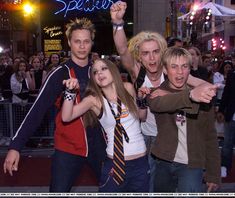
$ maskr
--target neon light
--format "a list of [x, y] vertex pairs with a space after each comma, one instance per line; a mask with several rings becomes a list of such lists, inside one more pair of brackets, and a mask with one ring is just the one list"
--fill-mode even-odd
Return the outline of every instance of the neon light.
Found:
[[95, 10], [101, 10], [101, 9], [105, 10], [109, 8], [115, 1], [116, 0], [72, 0], [68, 1], [64, 0], [54, 0], [57, 2], [61, 3], [61, 6], [63, 6], [63, 8], [59, 10], [54, 13], [56, 15], [60, 13], [64, 13], [64, 17], [66, 17], [69, 13], [70, 12], [77, 10], [77, 11], [92, 12]]

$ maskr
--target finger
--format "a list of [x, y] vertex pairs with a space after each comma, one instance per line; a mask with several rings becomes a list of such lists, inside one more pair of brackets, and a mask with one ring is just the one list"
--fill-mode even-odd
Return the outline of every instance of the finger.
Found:
[[18, 157], [15, 161], [14, 165], [13, 166], [13, 170], [16, 171], [18, 170], [19, 159]]
[[207, 193], [210, 193], [212, 190], [212, 185], [209, 185], [207, 191]]

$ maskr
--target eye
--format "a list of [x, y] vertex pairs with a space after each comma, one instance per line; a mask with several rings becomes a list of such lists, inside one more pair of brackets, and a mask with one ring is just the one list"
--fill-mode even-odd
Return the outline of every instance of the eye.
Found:
[[104, 71], [108, 69], [107, 65], [106, 67], [105, 65], [103, 68], [102, 66], [102, 71]]
[[93, 71], [93, 75], [95, 75], [99, 72], [96, 70], [95, 70]]

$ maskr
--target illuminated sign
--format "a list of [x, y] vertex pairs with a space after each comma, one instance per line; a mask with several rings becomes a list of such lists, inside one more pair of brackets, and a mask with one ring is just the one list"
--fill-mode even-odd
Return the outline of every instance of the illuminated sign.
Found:
[[58, 51], [62, 50], [62, 47], [61, 40], [44, 40], [44, 50], [45, 52], [52, 51]]
[[96, 10], [101, 10], [101, 9], [105, 10], [109, 8], [116, 0], [69, 0], [71, 1], [65, 0], [57, 0], [55, 1], [61, 3], [62, 9], [59, 10], [54, 13], [55, 14], [64, 13], [64, 17], [66, 17], [69, 12], [75, 11], [92, 12]]
[[55, 26], [51, 27], [47, 27], [43, 28], [44, 32], [50, 36], [51, 38], [57, 36], [61, 35], [64, 33], [61, 31], [61, 27], [59, 26]]

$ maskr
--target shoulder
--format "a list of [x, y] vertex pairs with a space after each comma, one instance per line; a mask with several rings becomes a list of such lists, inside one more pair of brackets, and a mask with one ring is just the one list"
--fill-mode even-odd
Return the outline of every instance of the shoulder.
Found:
[[131, 83], [127, 82], [124, 82], [124, 86], [125, 88], [132, 97], [135, 97], [135, 91], [134, 87]]

